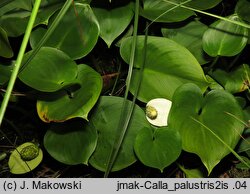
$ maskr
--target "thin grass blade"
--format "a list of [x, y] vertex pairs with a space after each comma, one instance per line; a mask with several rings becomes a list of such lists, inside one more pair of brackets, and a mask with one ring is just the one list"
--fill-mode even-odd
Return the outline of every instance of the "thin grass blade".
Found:
[[68, 10], [71, 5], [72, 5], [73, 1], [71, 0], [67, 0], [64, 4], [62, 8], [58, 14], [48, 30], [46, 32], [35, 48], [32, 53], [27, 60], [22, 66], [20, 69], [20, 72], [25, 68], [34, 57], [39, 51], [41, 48], [46, 42], [54, 31], [55, 29], [58, 25], [61, 20]]
[[[117, 136], [116, 141], [115, 141], [108, 161], [107, 166], [106, 173], [105, 171], [104, 177], [108, 177], [109, 173], [110, 173], [113, 166], [117, 157], [119, 151], [125, 135], [129, 121], [131, 117], [133, 111], [133, 107], [131, 104], [129, 107], [127, 99], [129, 91], [134, 63], [136, 45], [137, 43], [137, 32], [138, 28], [139, 12], [139, 0], [136, 0], [135, 7], [134, 29], [133, 32], [133, 39], [131, 51], [129, 67], [126, 83], [126, 89], [123, 102], [120, 119], [119, 118], [118, 130], [121, 129], [121, 131], [117, 131]], [[124, 120], [124, 116], [125, 114], [125, 118]]]
[[156, 19], [157, 20], [164, 16], [164, 15], [177, 8], [181, 6], [179, 5], [183, 5], [187, 3], [192, 1], [193, 0], [188, 0], [186, 1], [181, 3], [177, 5], [176, 5], [173, 7], [167, 10], [163, 13], [161, 14], [152, 21], [148, 24], [150, 25], [147, 25], [146, 29], [150, 27], [155, 21], [156, 23]]
[[184, 4], [180, 4], [167, 0], [163, 0], [163, 1], [174, 5], [177, 6], [193, 11], [206, 15], [219, 19], [229, 22], [230, 22], [237, 25], [250, 29], [250, 25], [247, 24], [242, 22], [231, 20], [227, 18], [213, 14], [203, 11], [187, 6], [183, 5]]
[[8, 105], [13, 88], [18, 74], [19, 70], [21, 66], [22, 60], [27, 46], [32, 29], [40, 6], [41, 0], [37, 0], [34, 5], [32, 11], [24, 36], [19, 52], [17, 58], [16, 63], [15, 65], [12, 73], [10, 79], [1, 107], [0, 112], [0, 126], [1, 126], [6, 109]]

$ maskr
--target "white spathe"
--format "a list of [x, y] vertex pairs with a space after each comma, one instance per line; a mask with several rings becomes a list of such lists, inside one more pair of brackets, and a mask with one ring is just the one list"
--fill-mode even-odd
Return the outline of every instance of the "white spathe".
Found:
[[152, 125], [160, 127], [167, 126], [168, 124], [167, 122], [169, 113], [171, 108], [172, 103], [171, 101], [164, 98], [156, 98], [149, 101], [146, 106], [146, 117], [147, 119]]

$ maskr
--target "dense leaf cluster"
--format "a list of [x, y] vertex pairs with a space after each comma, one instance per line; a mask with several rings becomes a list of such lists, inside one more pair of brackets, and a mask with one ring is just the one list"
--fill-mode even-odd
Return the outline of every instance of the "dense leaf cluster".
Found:
[[[117, 48], [120, 53], [116, 53], [123, 63], [130, 65], [133, 36], [137, 36], [133, 61], [134, 61], [131, 83], [128, 89], [138, 99], [113, 167], [112, 171], [122, 170], [139, 160], [145, 165], [162, 171], [179, 158], [182, 151], [193, 153], [199, 156], [209, 175], [217, 164], [228, 154], [233, 153], [242, 163], [243, 168], [249, 168], [249, 138], [242, 140], [242, 135], [247, 134], [248, 121], [250, 117], [249, 108], [249, 61], [241, 60], [249, 48], [250, 4], [249, 0], [239, 0], [232, 4], [219, 0], [140, 0], [140, 7], [140, 35], [132, 34], [134, 26], [132, 20], [136, 14], [134, 1], [105, 1], [101, 3], [97, 1], [75, 0], [62, 18], [58, 17], [63, 6], [68, 1], [52, 0], [43, 0], [41, 5], [29, 40], [30, 46], [24, 56], [23, 65], [18, 77], [22, 84], [30, 88], [37, 93], [36, 106], [39, 118], [46, 123], [50, 123], [42, 143], [49, 154], [58, 161], [70, 165], [81, 164], [90, 165], [101, 171], [106, 171], [111, 152], [120, 130], [118, 126], [121, 115], [123, 100], [120, 96], [103, 96], [103, 90], [105, 82], [104, 77], [88, 57], [97, 46], [103, 40], [107, 49]], [[0, 89], [6, 88], [15, 63], [16, 54], [11, 39], [18, 41], [25, 32], [33, 6], [34, 0], [0, 2]], [[150, 125], [145, 116], [145, 103], [155, 98], [163, 98], [173, 101], [169, 116], [165, 116], [168, 126], [159, 127]], [[33, 161], [23, 162], [18, 153], [14, 153], [10, 158], [10, 171], [15, 174], [24, 173], [34, 169], [41, 160], [41, 155]], [[226, 5], [230, 6], [231, 10], [221, 10]], [[148, 28], [149, 34], [145, 36], [144, 28]], [[129, 101], [127, 104], [128, 108], [134, 103]], [[119, 72], [114, 88], [119, 80]], [[40, 42], [45, 36], [47, 41]], [[239, 157], [240, 152], [246, 157]], [[180, 165], [181, 170], [188, 172]], [[98, 50], [100, 55], [104, 51]], [[215, 11], [219, 9], [221, 14]]]

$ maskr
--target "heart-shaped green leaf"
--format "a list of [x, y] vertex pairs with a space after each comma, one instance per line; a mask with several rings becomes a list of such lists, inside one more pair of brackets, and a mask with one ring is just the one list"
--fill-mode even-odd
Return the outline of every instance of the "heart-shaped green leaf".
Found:
[[134, 147], [136, 155], [143, 164], [150, 167], [156, 168], [162, 171], [163, 172], [164, 168], [168, 166], [176, 160], [179, 156], [182, 150], [180, 134], [177, 130], [170, 129], [169, 127], [165, 127], [153, 129], [154, 128], [151, 127], [147, 128], [143, 128], [137, 135]]
[[[23, 149], [25, 149], [30, 146], [37, 146], [33, 144], [35, 143], [29, 142], [27, 142], [19, 146], [11, 153], [8, 163], [10, 170], [11, 173], [16, 174], [23, 174], [29, 172], [37, 167], [41, 162], [43, 158], [43, 153], [41, 149], [37, 147], [35, 148], [39, 150], [36, 157], [30, 160], [24, 161], [21, 156]], [[30, 151], [28, 150], [27, 150], [28, 152]]]
[[[89, 161], [92, 166], [101, 171], [105, 171], [107, 167], [107, 163], [109, 159], [110, 153], [115, 142], [117, 137], [117, 133], [122, 129], [117, 129], [121, 113], [122, 106], [123, 102], [123, 98], [117, 97], [106, 97], [102, 97], [93, 114], [90, 119], [89, 127], [94, 127], [98, 132], [98, 141], [96, 149]], [[128, 128], [126, 133], [118, 155], [113, 167], [111, 171], [117, 171], [127, 167], [134, 163], [136, 159], [133, 148], [135, 139], [137, 134], [141, 129], [145, 127], [149, 127], [149, 124], [146, 119], [144, 111], [140, 107], [136, 105]], [[131, 101], [127, 104], [131, 105]]]
[[[202, 92], [199, 87], [191, 83], [182, 86], [177, 89], [173, 97], [172, 106], [168, 119], [169, 127], [180, 132], [182, 140], [182, 146], [185, 151], [191, 152], [197, 154], [201, 159], [203, 163], [206, 167], [209, 173], [211, 173], [212, 169], [218, 164], [223, 157], [230, 153], [228, 146], [234, 149], [240, 138], [240, 135], [245, 127], [239, 119], [242, 119], [243, 115], [242, 110], [235, 98], [229, 93], [223, 90], [218, 90], [210, 91], [204, 98]], [[219, 139], [220, 138], [225, 143], [222, 143]]]
[[[0, 20], [0, 26], [7, 32], [8, 36], [12, 37], [16, 37], [21, 35], [25, 32], [30, 16], [32, 8], [31, 4], [26, 3], [24, 4], [20, 1], [18, 2], [14, 2], [14, 4], [9, 7], [14, 9], [9, 11], [2, 16]], [[51, 3], [46, 3], [41, 5], [39, 9], [34, 26], [36, 26], [40, 24], [47, 24], [49, 18], [62, 6], [62, 2], [49, 2]], [[18, 4], [20, 9], [17, 9], [16, 5]]]
[[250, 22], [250, 11], [249, 13], [250, 7], [250, 1], [248, 0], [239, 0], [237, 4], [235, 9], [237, 14], [238, 14], [238, 16], [242, 18], [244, 20], [248, 22]]
[[73, 165], [82, 163], [87, 165], [90, 157], [94, 151], [97, 143], [97, 132], [94, 127], [85, 127], [86, 123], [81, 120], [73, 120], [62, 123], [53, 124], [49, 130], [46, 133], [44, 137], [44, 145], [49, 154], [54, 158], [59, 161], [66, 164]]
[[[53, 33], [45, 43], [44, 45], [54, 47], [59, 49], [63, 51], [69, 55], [73, 59], [78, 59], [83, 57], [87, 55], [94, 47], [98, 39], [99, 35], [99, 25], [95, 16], [91, 8], [88, 4], [82, 4], [78, 3], [74, 5], [76, 6], [71, 6], [68, 11], [55, 29]], [[38, 43], [45, 33], [47, 31], [43, 28], [39, 28], [34, 31], [31, 35], [30, 41], [32, 48], [35, 48]], [[50, 19], [48, 27], [49, 28], [56, 16], [56, 14]]]
[[[175, 42], [167, 38], [149, 36], [147, 42], [147, 47], [146, 60], [139, 92], [138, 99], [142, 101], [147, 102], [152, 99], [157, 98], [165, 98], [171, 100], [174, 92], [179, 86], [185, 83], [189, 82], [197, 84], [202, 90], [205, 90], [208, 84], [202, 69], [200, 65], [195, 58], [187, 49]], [[140, 67], [142, 66], [143, 60], [144, 36], [138, 36], [134, 67], [133, 75], [130, 90], [134, 94], [138, 80], [141, 79], [139, 71]], [[125, 39], [122, 43], [120, 50], [121, 55], [125, 62], [129, 64], [132, 37]]]
[[206, 63], [209, 61], [208, 58], [203, 50], [202, 45], [202, 38], [204, 33], [207, 29], [208, 27], [200, 22], [198, 21], [193, 21], [182, 27], [178, 28], [162, 28], [162, 32], [163, 36], [173, 40], [178, 43], [187, 48], [196, 58], [201, 65]]
[[250, 69], [248, 65], [244, 64], [231, 72], [227, 72], [220, 69], [218, 69], [211, 73], [211, 76], [221, 84], [225, 89], [231, 93], [237, 93], [242, 92], [249, 89], [250, 80], [249, 79], [250, 73]]
[[[160, 16], [161, 15], [161, 17], [155, 21], [160, 22], [177, 22], [182, 21], [186, 19], [195, 14], [194, 12], [183, 8], [178, 7], [174, 8], [174, 9], [172, 8], [176, 6], [175, 5], [168, 3], [163, 0], [143, 0], [143, 6], [140, 13], [142, 16], [150, 20], [154, 20]], [[181, 1], [173, 0], [173, 2], [178, 3]], [[169, 10], [172, 10], [168, 12], [167, 13], [167, 14], [162, 15], [164, 13]], [[181, 0], [183, 1], [185, 0]]]
[[[19, 74], [19, 79], [27, 85], [37, 90], [45, 92], [53, 92], [58, 90], [72, 83], [76, 79], [77, 73], [77, 66], [75, 62], [68, 56], [63, 52], [55, 48], [48, 47], [44, 47], [40, 49], [40, 50], [32, 60]], [[24, 57], [24, 63], [32, 52], [31, 50], [30, 52], [26, 53]]]
[[128, 5], [109, 10], [104, 9], [100, 8], [95, 8], [93, 9], [94, 13], [96, 16], [100, 26], [100, 37], [105, 41], [108, 46], [109, 47], [110, 47], [112, 43], [127, 27], [131, 21], [134, 15], [133, 8], [134, 3], [130, 2]]
[[88, 120], [88, 115], [90, 111], [98, 100], [100, 93], [102, 89], [102, 79], [100, 75], [94, 70], [90, 67], [86, 65], [78, 65], [78, 72], [77, 77], [74, 83], [78, 83], [77, 84], [63, 90], [54, 93], [50, 93], [46, 96], [37, 102], [37, 109], [39, 117], [45, 122], [52, 122], [50, 121], [61, 122], [72, 118], [79, 117]]
[[[246, 45], [247, 44], [248, 36], [248, 29], [244, 27], [237, 25], [227, 21], [222, 20], [218, 20], [210, 26], [208, 30], [204, 33], [202, 42], [204, 51], [211, 56], [215, 57], [216, 56], [220, 55], [221, 56], [232, 56], [236, 55], [242, 51]], [[241, 21], [239, 17], [236, 15], [232, 15], [226, 18], [236, 21]]]
[[0, 56], [7, 58], [11, 58], [13, 56], [13, 52], [9, 42], [8, 37], [5, 31], [0, 27]]

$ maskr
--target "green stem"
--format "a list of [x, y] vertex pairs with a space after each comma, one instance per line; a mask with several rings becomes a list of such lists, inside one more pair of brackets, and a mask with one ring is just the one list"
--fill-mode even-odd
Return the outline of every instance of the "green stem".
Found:
[[54, 21], [49, 28], [33, 51], [32, 53], [26, 61], [22, 66], [20, 69], [19, 73], [23, 70], [34, 57], [38, 52], [40, 49], [49, 38], [54, 31], [55, 29], [58, 25], [61, 20], [68, 10], [73, 1], [71, 0], [67, 0], [64, 4], [62, 8], [56, 17]]
[[116, 85], [117, 87], [118, 80], [120, 76], [121, 70], [121, 64], [119, 63], [118, 71], [118, 75], [116, 77], [115, 82], [112, 89], [110, 93], [110, 96], [114, 96], [113, 95], [115, 91]]
[[177, 6], [178, 5], [180, 7], [193, 11], [206, 15], [219, 19], [232, 23], [233, 23], [240, 26], [245, 27], [249, 29], [250, 29], [250, 25], [247, 24], [242, 22], [231, 20], [227, 18], [216, 15], [206, 12], [193, 8], [180, 4], [170, 1], [166, 0], [163, 0], [164, 2], [172, 4]]
[[186, 1], [181, 3], [177, 5], [176, 5], [173, 7], [169, 9], [163, 13], [161, 14], [152, 21], [151, 21], [149, 25], [147, 25], [145, 30], [146, 30], [155, 22], [163, 16], [173, 10], [179, 7], [181, 6], [179, 5], [182, 5], [192, 1], [193, 0], [188, 0]]
[[[129, 91], [131, 80], [134, 63], [135, 56], [135, 52], [137, 41], [138, 19], [139, 21], [139, 0], [136, 0], [135, 7], [135, 11], [134, 26], [133, 35], [132, 46], [131, 50], [129, 67], [128, 74], [126, 82], [126, 89], [120, 117], [118, 126], [117, 130], [121, 129], [121, 131], [117, 131], [117, 137], [114, 143], [109, 157], [108, 162], [107, 168], [105, 172], [104, 177], [108, 177], [109, 173], [110, 173], [113, 166], [117, 157], [119, 151], [125, 135], [129, 121], [131, 116], [130, 114], [132, 114], [131, 109], [133, 113], [133, 108], [130, 106], [128, 106], [128, 101], [127, 99]], [[124, 120], [124, 116], [125, 114], [125, 118]]]
[[[133, 104], [135, 104], [135, 102], [139, 93], [140, 88], [143, 75], [145, 65], [146, 61], [147, 48], [148, 32], [148, 28], [146, 28], [144, 42], [143, 52], [142, 65], [140, 68], [139, 75], [138, 84], [137, 82], [136, 86], [133, 99]], [[148, 23], [146, 23], [146, 26], [148, 26]]]
[[133, 32], [133, 36], [131, 52], [130, 56], [130, 60], [129, 64], [130, 64], [128, 72], [128, 74], [126, 82], [127, 87], [125, 93], [125, 97], [123, 98], [127, 99], [129, 91], [132, 75], [134, 63], [135, 56], [135, 52], [137, 41], [138, 22], [139, 18], [139, 0], [136, 0], [135, 11], [134, 27]]
[[38, 12], [41, 1], [42, 0], [36, 0], [33, 8], [32, 11], [26, 30], [17, 58], [15, 66], [11, 75], [9, 83], [3, 100], [0, 111], [0, 126], [1, 126], [6, 109], [8, 105], [9, 100], [18, 74], [19, 70], [21, 66], [22, 60], [27, 46], [32, 29]]

